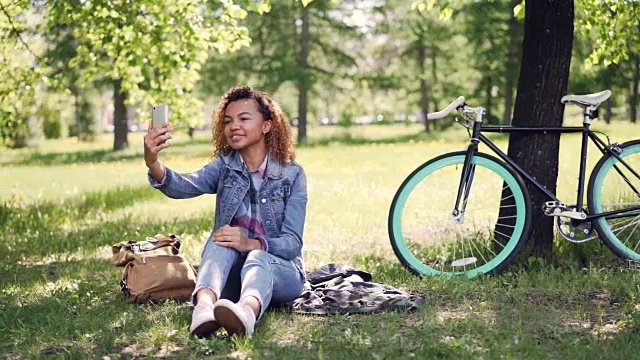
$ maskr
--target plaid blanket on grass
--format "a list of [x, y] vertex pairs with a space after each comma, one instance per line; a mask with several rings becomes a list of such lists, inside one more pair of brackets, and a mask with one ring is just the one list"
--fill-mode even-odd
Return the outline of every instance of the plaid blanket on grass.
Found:
[[340, 264], [328, 264], [315, 271], [308, 273], [304, 293], [289, 304], [296, 313], [325, 315], [334, 314], [352, 314], [373, 313], [395, 311], [414, 311], [425, 302], [422, 296], [411, 294], [388, 285], [371, 282], [372, 277], [370, 273]]

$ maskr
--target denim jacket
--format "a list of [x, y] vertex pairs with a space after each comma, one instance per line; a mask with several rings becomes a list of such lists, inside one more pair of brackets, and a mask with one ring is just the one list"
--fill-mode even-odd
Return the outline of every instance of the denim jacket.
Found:
[[[283, 259], [292, 261], [303, 277], [305, 276], [304, 265], [302, 257], [303, 232], [306, 213], [307, 195], [307, 180], [303, 169], [296, 161], [286, 164], [282, 163], [274, 156], [269, 156], [265, 178], [259, 190], [259, 210], [266, 235], [259, 238], [266, 247], [266, 252]], [[158, 183], [149, 173], [148, 177], [152, 186], [171, 198], [180, 199], [192, 198], [204, 194], [216, 194], [215, 223], [209, 241], [216, 230], [231, 222], [249, 189], [250, 183], [248, 170], [243, 166], [240, 154], [234, 150], [228, 153], [219, 155], [201, 169], [189, 174], [181, 174], [165, 167], [165, 177]]]

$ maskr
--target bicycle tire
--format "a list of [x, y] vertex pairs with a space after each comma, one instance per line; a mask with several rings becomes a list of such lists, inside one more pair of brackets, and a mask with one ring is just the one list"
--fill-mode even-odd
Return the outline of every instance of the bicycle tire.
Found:
[[[636, 190], [640, 190], [640, 180], [632, 174], [611, 154], [607, 153], [603, 155], [596, 165], [590, 177], [587, 192], [587, 198], [589, 213], [596, 214], [616, 209], [622, 209], [624, 205], [637, 206], [640, 202], [640, 198], [623, 179], [618, 170], [625, 174]], [[595, 228], [602, 242], [606, 244], [611, 251], [620, 258], [640, 262], [640, 215], [634, 217], [618, 219], [608, 219], [601, 217], [592, 220], [592, 224]], [[640, 140], [633, 140], [620, 145], [621, 152], [619, 154], [636, 172], [640, 171]], [[635, 201], [628, 203], [622, 203], [628, 199], [633, 199], [635, 196]], [[607, 200], [613, 197], [618, 200]], [[617, 163], [618, 167], [614, 168]]]
[[[483, 239], [480, 233], [473, 233], [474, 241], [468, 240], [466, 254], [464, 246], [467, 240], [458, 236], [462, 259], [456, 256], [456, 239], [453, 243], [453, 257], [442, 259], [443, 254], [451, 253], [451, 244], [433, 246], [427, 245], [422, 248], [416, 244], [415, 236], [409, 235], [412, 229], [403, 230], [403, 225], [410, 227], [408, 213], [406, 217], [405, 212], [414, 211], [409, 208], [415, 201], [407, 201], [413, 192], [425, 192], [425, 203], [437, 202], [436, 196], [431, 196], [437, 191], [439, 196], [446, 192], [442, 188], [421, 190], [430, 183], [424, 180], [438, 171], [443, 170], [445, 188], [454, 187], [450, 192], [454, 197], [447, 202], [449, 214], [444, 217], [451, 218], [460, 176], [452, 180], [450, 174], [460, 173], [467, 152], [452, 152], [437, 157], [426, 162], [413, 171], [398, 188], [391, 204], [388, 220], [388, 230], [393, 251], [403, 266], [415, 275], [443, 275], [447, 277], [462, 275], [472, 277], [483, 274], [497, 274], [503, 271], [510, 265], [521, 250], [530, 233], [531, 215], [531, 207], [529, 194], [523, 180], [511, 167], [494, 157], [483, 153], [475, 153], [470, 164], [475, 165], [474, 179], [467, 204], [473, 206], [476, 199], [481, 199], [474, 194], [486, 193], [486, 187], [481, 191], [476, 187], [478, 182], [490, 177], [497, 177], [503, 183], [493, 185], [495, 189], [503, 189], [497, 198], [499, 213], [494, 222], [482, 220], [478, 224], [490, 229], [493, 225], [493, 232], [488, 239]], [[500, 244], [504, 247], [494, 254], [489, 247], [482, 248], [487, 241], [490, 247], [496, 248], [495, 239], [496, 232], [503, 236], [503, 232], [497, 231], [498, 221], [501, 217], [505, 194], [513, 194], [515, 217], [512, 217], [513, 229], [507, 241]], [[439, 232], [445, 234], [443, 238], [449, 236], [448, 229], [450, 224], [436, 222], [435, 228], [429, 228], [421, 219], [418, 226], [424, 226], [412, 233], [429, 236]], [[469, 261], [465, 259], [475, 259], [474, 263], [459, 269], [460, 264]], [[488, 250], [496, 256], [489, 259], [482, 254]], [[465, 256], [473, 254], [476, 249], [482, 258]], [[480, 209], [475, 214], [485, 216], [487, 212]], [[413, 253], [410, 248], [417, 248], [420, 258]], [[426, 259], [424, 253], [433, 255], [436, 259]], [[483, 205], [483, 199], [477, 201], [477, 205]], [[426, 207], [419, 200], [417, 206]], [[467, 229], [459, 229], [461, 233]], [[421, 209], [414, 212], [421, 213]], [[491, 200], [494, 205], [496, 200]]]

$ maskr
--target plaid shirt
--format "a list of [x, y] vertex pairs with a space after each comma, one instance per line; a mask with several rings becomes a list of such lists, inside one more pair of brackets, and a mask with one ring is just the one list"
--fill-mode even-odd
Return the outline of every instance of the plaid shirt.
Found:
[[[255, 239], [262, 235], [266, 234], [262, 224], [262, 219], [259, 211], [258, 200], [258, 192], [266, 176], [267, 165], [269, 156], [267, 154], [263, 162], [257, 170], [253, 172], [249, 171], [243, 159], [242, 160], [243, 165], [250, 175], [250, 186], [248, 192], [230, 223], [231, 226], [236, 226], [240, 228], [243, 235], [251, 239]], [[262, 250], [266, 250], [266, 245], [262, 240]]]

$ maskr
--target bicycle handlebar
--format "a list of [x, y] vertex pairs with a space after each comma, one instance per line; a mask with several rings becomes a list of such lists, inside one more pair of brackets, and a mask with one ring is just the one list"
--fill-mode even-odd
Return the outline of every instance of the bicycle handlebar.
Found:
[[445, 108], [442, 110], [437, 112], [429, 113], [427, 115], [427, 119], [430, 120], [434, 120], [443, 118], [450, 114], [452, 111], [457, 110], [457, 109], [465, 104], [465, 100], [464, 96], [460, 96]]
[[[482, 117], [485, 113], [485, 109], [481, 107], [472, 108], [466, 105], [464, 96], [460, 96], [441, 111], [430, 113], [427, 114], [427, 120], [434, 120], [443, 118], [447, 116], [455, 110], [459, 110], [465, 119], [469, 121], [473, 121], [482, 122]], [[597, 93], [582, 95], [566, 95], [561, 98], [561, 103], [573, 103], [585, 109], [585, 116], [590, 116], [592, 119], [598, 116], [594, 112], [600, 104], [607, 100], [611, 95], [611, 90], [605, 90]]]

